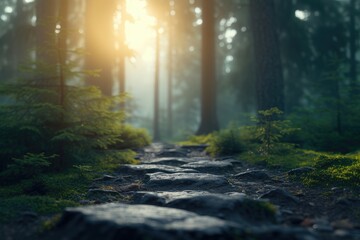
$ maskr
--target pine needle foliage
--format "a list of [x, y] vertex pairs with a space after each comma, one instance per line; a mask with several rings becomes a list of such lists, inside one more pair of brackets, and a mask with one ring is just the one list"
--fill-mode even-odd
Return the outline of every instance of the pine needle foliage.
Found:
[[[0, 85], [0, 136], [0, 173], [12, 166], [16, 166], [17, 159], [28, 159], [30, 153], [36, 167], [39, 159], [50, 161], [52, 169], [60, 170], [75, 164], [86, 164], [94, 158], [106, 153], [109, 146], [113, 146], [125, 140], [121, 137], [123, 130], [124, 113], [117, 110], [120, 102], [124, 100], [121, 96], [112, 97], [104, 96], [99, 89], [93, 86], [83, 86], [80, 79], [90, 74], [94, 75], [96, 71], [77, 70], [78, 66], [74, 60], [62, 61], [58, 60], [55, 67], [43, 62], [35, 62], [24, 68], [27, 74], [23, 78]], [[51, 59], [60, 59], [64, 53], [60, 48], [52, 52], [59, 57]], [[78, 79], [75, 85], [73, 79]]]

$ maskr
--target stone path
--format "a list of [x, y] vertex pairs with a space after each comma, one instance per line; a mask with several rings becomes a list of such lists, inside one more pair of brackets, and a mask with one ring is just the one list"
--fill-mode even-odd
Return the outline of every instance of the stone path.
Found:
[[[353, 219], [337, 214], [330, 218], [322, 218], [322, 214], [318, 211], [321, 204], [327, 212], [326, 204], [334, 203], [333, 199], [320, 203], [311, 201], [311, 191], [307, 192], [301, 187], [287, 181], [286, 173], [272, 171], [244, 166], [240, 161], [229, 158], [221, 159], [213, 159], [203, 154], [204, 146], [191, 146], [179, 148], [158, 144], [154, 144], [138, 155], [142, 164], [121, 166], [115, 175], [107, 175], [95, 181], [88, 193], [88, 201], [83, 203], [90, 206], [67, 209], [56, 229], [48, 238], [69, 240], [94, 239], [137, 239], [146, 240], [159, 239], [163, 240], [176, 239], [182, 240], [193, 239], [296, 239], [300, 240], [331, 239], [360, 239], [360, 227]], [[360, 207], [360, 201], [354, 200], [352, 207]], [[310, 169], [297, 169], [296, 173]], [[333, 207], [341, 209], [340, 204]]]

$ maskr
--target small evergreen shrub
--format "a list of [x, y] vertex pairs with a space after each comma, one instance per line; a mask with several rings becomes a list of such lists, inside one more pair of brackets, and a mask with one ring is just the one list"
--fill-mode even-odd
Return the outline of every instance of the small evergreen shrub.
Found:
[[271, 109], [260, 111], [258, 112], [258, 116], [251, 119], [257, 124], [254, 128], [254, 138], [260, 142], [260, 146], [258, 149], [259, 153], [266, 155], [283, 151], [287, 152], [287, 150], [292, 147], [288, 144], [280, 142], [284, 139], [284, 137], [293, 133], [299, 129], [292, 127], [290, 121], [281, 119], [283, 112], [276, 108], [271, 108]]
[[55, 157], [56, 159], [56, 155], [47, 156], [46, 157], [44, 153], [35, 154], [31, 153], [28, 153], [23, 156], [23, 158], [13, 158], [13, 159], [12, 163], [8, 165], [6, 171], [2, 172], [0, 176], [5, 177], [9, 180], [11, 180], [11, 178], [27, 178], [35, 176], [43, 172], [51, 165], [51, 162]]

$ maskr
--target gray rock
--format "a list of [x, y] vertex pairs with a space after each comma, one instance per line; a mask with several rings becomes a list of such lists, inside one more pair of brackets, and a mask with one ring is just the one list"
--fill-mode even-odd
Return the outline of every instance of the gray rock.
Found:
[[130, 174], [128, 173], [137, 174], [154, 173], [158, 172], [171, 173], [176, 173], [180, 172], [185, 173], [194, 173], [198, 171], [191, 169], [180, 168], [174, 166], [170, 166], [158, 164], [142, 164], [140, 165], [123, 165], [119, 168], [118, 172], [125, 173]]
[[114, 203], [88, 207], [72, 208], [67, 209], [57, 227], [56, 234], [52, 234], [55, 239], [72, 240], [111, 239], [166, 240], [173, 239], [177, 240], [198, 239], [235, 239], [234, 232], [240, 232], [240, 226], [234, 223], [224, 221], [216, 218], [196, 215], [197, 214], [182, 210], [167, 208], [145, 205], [138, 205], [112, 204]]
[[191, 158], [157, 158], [142, 162], [144, 164], [164, 165], [173, 166], [179, 166], [195, 161]]
[[184, 151], [182, 151], [177, 149], [166, 149], [168, 150], [164, 150], [157, 153], [156, 154], [157, 157], [187, 157], [187, 151], [182, 150]]
[[186, 145], [180, 146], [180, 149], [183, 149], [189, 151], [203, 151], [210, 145], [206, 144], [200, 144], [198, 145]]
[[114, 176], [105, 174], [105, 175], [102, 176], [102, 177], [94, 179], [95, 182], [100, 181], [110, 181], [118, 179]]
[[297, 204], [301, 201], [296, 197], [294, 196], [290, 193], [282, 189], [273, 189], [275, 190], [271, 190], [261, 196], [260, 195], [260, 199], [269, 199], [270, 201], [270, 202], [281, 205], [286, 204]]
[[139, 191], [134, 194], [133, 199], [134, 203], [139, 204], [148, 204], [155, 205], [164, 206], [170, 202], [178, 199], [197, 196], [201, 195], [210, 194], [208, 191], [194, 191], [189, 190], [185, 191], [161, 191], [155, 192]]
[[182, 168], [193, 169], [194, 169], [200, 172], [219, 173], [221, 173], [232, 170], [233, 168], [233, 166], [231, 162], [229, 161], [220, 161], [204, 160], [200, 160], [202, 161], [198, 161], [185, 164], [181, 166]]
[[248, 171], [237, 174], [232, 177], [236, 179], [238, 180], [253, 181], [258, 181], [271, 180], [271, 178], [265, 171], [257, 170], [251, 170], [253, 171]]
[[174, 191], [181, 190], [197, 190], [199, 189], [207, 191], [208, 190], [215, 190], [220, 191], [220, 188], [226, 188], [226, 191], [233, 190], [232, 186], [225, 177], [222, 176], [203, 173], [176, 173], [170, 174], [158, 172], [159, 173], [146, 174], [145, 186], [147, 189], [166, 190], [170, 190]]
[[202, 215], [217, 217], [227, 220], [245, 224], [246, 223], [255, 222], [258, 224], [265, 223], [272, 223], [276, 222], [276, 209], [270, 204], [263, 201], [249, 199], [243, 194], [227, 193], [229, 194], [217, 194], [204, 191], [182, 191], [180, 192], [137, 192], [134, 197], [134, 202], [140, 204], [151, 204], [186, 210]]
[[89, 200], [93, 200], [102, 203], [119, 200], [120, 198], [121, 200], [122, 196], [119, 192], [111, 190], [95, 189], [90, 189], [87, 194], [87, 197]]
[[286, 173], [290, 176], [300, 176], [300, 175], [308, 173], [314, 171], [315, 169], [311, 167], [299, 167], [301, 168], [296, 168], [289, 171]]

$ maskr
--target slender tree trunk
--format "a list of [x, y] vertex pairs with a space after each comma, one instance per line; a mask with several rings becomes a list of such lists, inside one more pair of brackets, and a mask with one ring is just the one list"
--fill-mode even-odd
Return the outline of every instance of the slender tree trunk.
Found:
[[67, 55], [67, 46], [68, 18], [68, 0], [62, 0], [60, 4], [59, 11], [59, 24], [61, 28], [57, 30], [59, 31], [58, 36], [58, 61], [59, 65], [60, 87], [60, 104], [65, 111], [65, 89], [66, 85], [65, 80], [65, 75], [64, 75], [66, 63]]
[[171, 14], [171, 9], [170, 7], [169, 15], [169, 19], [168, 26], [169, 24], [168, 31], [169, 36], [168, 57], [168, 97], [167, 95], [168, 101], [168, 127], [168, 137], [171, 138], [172, 136], [172, 131], [173, 125], [172, 127], [173, 121], [173, 50], [174, 40], [173, 17]]
[[202, 27], [202, 67], [201, 74], [202, 72], [201, 81], [201, 119], [200, 126], [196, 134], [207, 134], [219, 129], [216, 110], [216, 92], [215, 49], [215, 0], [202, 0], [202, 18], [203, 22]]
[[264, 110], [276, 107], [283, 111], [284, 111], [284, 88], [282, 68], [279, 43], [277, 32], [277, 27], [275, 13], [274, 0], [250, 0], [250, 9], [251, 21], [254, 43], [254, 44], [256, 79], [256, 84], [257, 102], [258, 110]]
[[[59, 130], [65, 129], [66, 125], [65, 121], [66, 103], [66, 78], [65, 74], [66, 70], [67, 50], [68, 25], [68, 14], [69, 0], [62, 0], [60, 3], [58, 16], [60, 28], [56, 28], [57, 36], [57, 51], [58, 63], [59, 85], [59, 96], [60, 106], [62, 107], [62, 111], [60, 119]], [[64, 142], [60, 141], [58, 146], [59, 150], [59, 163], [61, 169], [65, 166], [65, 158], [66, 160], [65, 151], [66, 147]]]
[[160, 59], [160, 38], [159, 27], [156, 27], [156, 36], [155, 57], [155, 69], [154, 90], [154, 123], [153, 128], [154, 134], [153, 139], [154, 137], [154, 141], [159, 141], [161, 137], [160, 138], [159, 119], [159, 87]]
[[351, 0], [350, 3], [350, 39], [350, 90], [350, 97], [355, 97], [358, 91], [357, 87], [357, 65], [356, 56], [357, 48], [356, 43], [358, 39], [357, 37], [356, 22], [356, 0]]
[[[37, 19], [36, 26], [36, 58], [38, 71], [37, 72], [37, 78], [43, 79], [43, 84], [45, 84], [44, 80], [45, 81], [50, 84], [49, 81], [53, 81], [56, 75], [56, 64], [57, 60], [54, 51], [56, 48], [55, 30], [56, 22], [56, 6], [57, 0], [36, 0], [36, 15]], [[47, 66], [45, 71], [44, 65], [48, 65]], [[54, 50], [49, 52], [49, 49]]]
[[[124, 95], [126, 91], [126, 87], [125, 83], [126, 79], [126, 73], [125, 75], [126, 68], [125, 63], [126, 65], [126, 49], [125, 40], [126, 14], [127, 16], [126, 7], [126, 0], [122, 0], [120, 1], [121, 13], [121, 20], [119, 32], [119, 66], [118, 64], [119, 70], [119, 89], [120, 95]], [[122, 102], [120, 107], [123, 111], [125, 108], [125, 102]]]

